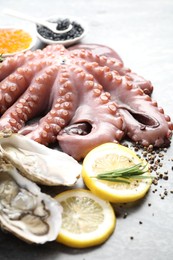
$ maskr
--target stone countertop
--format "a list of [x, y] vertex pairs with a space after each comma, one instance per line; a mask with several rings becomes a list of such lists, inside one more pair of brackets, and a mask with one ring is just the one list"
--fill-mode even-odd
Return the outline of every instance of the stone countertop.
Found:
[[[52, 0], [46, 1], [36, 0], [32, 1], [24, 0], [1, 0], [0, 25], [29, 24], [16, 18], [12, 18], [2, 14], [3, 8], [10, 8], [40, 17], [47, 17], [53, 15], [80, 16], [85, 20], [88, 25], [88, 32], [82, 43], [97, 43], [107, 45], [115, 49], [124, 61], [125, 65], [152, 82], [154, 86], [153, 98], [158, 101], [159, 105], [164, 108], [165, 113], [173, 117], [173, 88], [172, 84], [173, 72], [173, 2], [172, 0], [120, 0], [122, 1], [114, 0], [65, 0]], [[157, 186], [152, 185], [150, 191], [144, 199], [136, 203], [132, 203], [122, 206], [114, 205], [117, 218], [117, 225], [114, 234], [102, 245], [97, 247], [85, 249], [76, 249], [68, 248], [57, 243], [53, 242], [40, 246], [29, 245], [12, 236], [12, 235], [0, 232], [0, 250], [1, 260], [11, 259], [16, 260], [24, 259], [60, 260], [88, 260], [92, 259], [129, 260], [173, 260], [173, 241], [172, 237], [173, 229], [173, 194], [170, 192], [173, 191], [173, 145], [168, 150], [164, 158], [164, 165], [160, 172], [168, 171], [168, 180], [160, 180]], [[168, 190], [168, 195], [161, 199], [161, 195], [163, 195], [165, 190]]]

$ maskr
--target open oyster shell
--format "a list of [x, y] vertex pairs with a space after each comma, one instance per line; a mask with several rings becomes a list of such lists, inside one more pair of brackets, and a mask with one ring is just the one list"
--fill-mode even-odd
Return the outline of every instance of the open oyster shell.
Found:
[[81, 166], [75, 159], [61, 151], [51, 149], [28, 138], [28, 137], [18, 134], [11, 134], [9, 137], [7, 133], [3, 135], [1, 132], [0, 144], [0, 148], [1, 156], [6, 160], [10, 161], [16, 168], [20, 170], [21, 174], [31, 180], [40, 184], [54, 186], [59, 185], [70, 186], [75, 184], [81, 172]]
[[15, 235], [20, 238], [30, 243], [35, 243], [42, 244], [48, 241], [56, 240], [62, 222], [61, 218], [62, 214], [62, 207], [58, 204], [56, 200], [52, 198], [48, 195], [41, 192], [39, 187], [34, 183], [26, 178], [22, 176], [16, 168], [10, 164], [5, 163], [1, 158], [0, 161], [0, 224], [3, 229], [7, 230]]

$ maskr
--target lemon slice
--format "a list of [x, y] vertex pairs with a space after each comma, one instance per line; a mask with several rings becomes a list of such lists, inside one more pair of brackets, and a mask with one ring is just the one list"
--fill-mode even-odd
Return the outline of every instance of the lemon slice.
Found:
[[84, 189], [74, 189], [65, 191], [56, 196], [55, 199], [61, 204], [63, 208], [62, 221], [62, 226], [59, 234], [57, 238], [57, 241], [65, 245], [72, 247], [80, 248], [84, 248], [98, 245], [102, 243], [107, 240], [114, 230], [116, 222], [115, 214], [113, 209], [109, 202], [104, 201], [93, 194], [88, 190]]
[[[129, 184], [125, 183], [102, 180], [96, 178], [97, 174], [104, 173], [113, 170], [131, 167], [132, 165], [141, 163], [142, 161], [132, 150], [124, 146], [114, 143], [105, 143], [95, 148], [88, 153], [83, 162], [82, 173], [83, 179], [86, 185], [93, 193], [102, 198], [111, 202], [123, 203], [135, 201], [143, 197], [149, 189], [151, 185], [152, 181], [148, 168], [146, 173], [144, 174], [150, 178], [140, 179], [131, 179]], [[146, 160], [144, 163], [147, 164]]]

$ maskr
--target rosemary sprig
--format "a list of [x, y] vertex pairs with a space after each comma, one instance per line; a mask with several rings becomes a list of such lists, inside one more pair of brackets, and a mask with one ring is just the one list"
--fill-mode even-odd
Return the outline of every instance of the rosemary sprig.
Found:
[[0, 61], [1, 63], [4, 59], [1, 53], [0, 55]]
[[142, 161], [141, 163], [133, 165], [133, 166], [125, 168], [115, 170], [103, 173], [98, 174], [96, 177], [97, 179], [109, 181], [114, 182], [120, 182], [130, 184], [130, 183], [129, 179], [133, 178], [136, 179], [140, 179], [153, 178], [150, 176], [142, 175], [147, 172], [146, 165], [147, 167], [147, 164], [143, 165]]

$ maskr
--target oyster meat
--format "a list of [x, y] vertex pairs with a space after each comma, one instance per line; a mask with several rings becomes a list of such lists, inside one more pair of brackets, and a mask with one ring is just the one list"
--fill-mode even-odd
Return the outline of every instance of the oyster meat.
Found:
[[0, 162], [0, 223], [2, 228], [10, 232], [29, 243], [33, 243], [42, 244], [48, 241], [56, 240], [62, 221], [62, 208], [55, 199], [52, 198], [48, 195], [41, 192], [39, 187], [34, 183], [21, 175], [17, 169], [12, 165], [3, 161], [1, 157]]
[[72, 157], [63, 152], [49, 148], [32, 140], [25, 136], [18, 134], [10, 134], [9, 137], [6, 133], [3, 136], [1, 132], [0, 145], [0, 151], [2, 158], [11, 162], [21, 173], [23, 175], [29, 179], [40, 184], [54, 186], [59, 185], [70, 186], [75, 184], [80, 175], [82, 166]]

